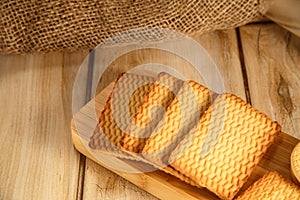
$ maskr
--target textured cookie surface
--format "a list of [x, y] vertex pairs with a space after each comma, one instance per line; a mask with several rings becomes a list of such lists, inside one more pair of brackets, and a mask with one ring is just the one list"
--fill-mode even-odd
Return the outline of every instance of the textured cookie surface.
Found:
[[291, 174], [294, 182], [298, 184], [299, 186], [300, 184], [300, 141], [294, 148], [291, 154], [290, 160], [291, 170]]
[[170, 154], [182, 139], [189, 131], [199, 120], [201, 115], [206, 111], [208, 107], [211, 103], [210, 92], [208, 89], [193, 81], [187, 81], [180, 90], [175, 98], [167, 109], [165, 119], [160, 121], [149, 139], [147, 140], [142, 152], [144, 157], [161, 167], [168, 166], [168, 159]]
[[269, 173], [265, 175], [251, 186], [241, 195], [236, 199], [239, 200], [276, 200], [280, 199], [289, 200], [299, 200], [300, 198], [300, 188], [289, 180], [285, 178], [276, 172], [269, 172]]
[[169, 161], [173, 167], [196, 182], [198, 184], [210, 190], [223, 199], [232, 199], [246, 181], [277, 135], [279, 134], [280, 126], [265, 115], [261, 113], [239, 98], [233, 95], [227, 94], [223, 94], [218, 96], [202, 117], [197, 124], [171, 154]]
[[159, 121], [163, 118], [165, 111], [170, 104], [171, 103], [182, 86], [184, 82], [183, 81], [163, 72], [158, 75], [155, 82], [151, 87], [149, 93], [146, 95], [142, 104], [138, 109], [137, 113], [133, 117], [133, 123], [129, 126], [123, 139], [122, 140], [122, 147], [127, 151], [137, 153], [141, 152], [147, 139], [157, 125]]
[[[154, 167], [158, 168], [159, 167], [141, 157], [135, 154], [129, 154], [121, 149], [119, 145], [123, 142], [120, 139], [124, 137], [124, 132], [117, 123], [114, 118], [112, 106], [112, 101], [113, 95], [119, 95], [118, 98], [123, 100], [125, 92], [132, 93], [130, 97], [129, 106], [127, 110], [120, 106], [116, 108], [121, 108], [118, 114], [121, 112], [125, 112], [130, 113], [130, 123], [134, 123], [133, 122], [134, 115], [136, 115], [142, 104], [147, 100], [146, 95], [154, 88], [150, 85], [155, 82], [155, 78], [146, 77], [133, 74], [122, 74], [117, 79], [114, 86], [114, 90], [120, 90], [120, 92], [116, 91], [112, 92], [108, 98], [106, 102], [105, 106], [99, 118], [99, 123], [96, 128], [93, 135], [90, 140], [89, 145], [92, 149], [96, 151], [100, 151], [105, 154], [127, 159], [140, 161], [154, 166]], [[195, 186], [196, 185], [192, 180], [170, 167], [166, 167], [161, 170], [176, 177], [185, 182]], [[165, 82], [161, 84], [169, 84], [169, 87], [175, 87], [175, 90], [179, 90], [177, 85], [172, 85], [176, 79], [164, 73], [161, 73], [156, 81], [163, 81]], [[129, 91], [128, 87], [135, 87], [138, 85], [144, 85], [133, 90], [133, 93]], [[166, 76], [168, 77], [172, 80], [166, 80]], [[151, 84], [143, 84], [149, 82]], [[133, 139], [129, 137], [128, 139]], [[168, 81], [166, 82], [164, 80]]]
[[121, 143], [125, 131], [127, 126], [132, 122], [132, 116], [136, 113], [138, 109], [142, 104], [146, 95], [150, 90], [151, 86], [155, 79], [151, 77], [132, 74], [127, 73], [122, 75], [117, 79], [112, 92], [107, 100], [102, 112], [101, 113], [99, 119], [99, 123], [95, 129], [94, 133], [90, 139], [89, 145], [91, 149], [100, 150], [104, 150], [105, 152], [116, 153], [116, 155], [121, 155], [118, 157], [122, 157], [122, 154], [127, 155], [125, 152], [125, 154], [120, 151]]

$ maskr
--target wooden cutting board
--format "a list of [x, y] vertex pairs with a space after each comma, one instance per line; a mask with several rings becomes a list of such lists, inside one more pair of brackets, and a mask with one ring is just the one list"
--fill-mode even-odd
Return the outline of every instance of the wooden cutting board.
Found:
[[[113, 83], [112, 83], [107, 87], [88, 103], [77, 113], [73, 117], [71, 124], [72, 136], [73, 142], [78, 151], [99, 164], [107, 168], [126, 179], [150, 193], [161, 199], [219, 199], [218, 197], [206, 189], [200, 189], [183, 182], [176, 178], [159, 170], [143, 173], [143, 169], [150, 167], [145, 164], [138, 163], [131, 161], [121, 159], [98, 152], [93, 152], [88, 145], [89, 140], [98, 122], [98, 117], [104, 106], [107, 98], [113, 87]], [[268, 151], [243, 187], [240, 192], [244, 191], [250, 185], [269, 171], [276, 171], [288, 178], [292, 180], [290, 172], [290, 156], [294, 147], [300, 140], [281, 132]], [[135, 171], [140, 171], [140, 173], [131, 173], [117, 170], [110, 167], [105, 163], [114, 163], [114, 166], [124, 166]]]

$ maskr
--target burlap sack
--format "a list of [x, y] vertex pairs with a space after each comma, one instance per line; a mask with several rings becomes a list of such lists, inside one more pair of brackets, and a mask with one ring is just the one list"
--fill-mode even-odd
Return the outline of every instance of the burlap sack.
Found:
[[[122, 31], [142, 27], [159, 27], [172, 29], [190, 35], [218, 29], [226, 29], [236, 27], [252, 21], [258, 18], [263, 12], [263, 7], [260, 0], [153, 0], [76, 0], [47, 0], [43, 1], [27, 0], [1, 0], [0, 5], [0, 51], [6, 53], [24, 53], [40, 51], [46, 52], [60, 50], [73, 50], [85, 48], [93, 48], [105, 39], [113, 35]], [[167, 36], [158, 31], [153, 33], [153, 31], [149, 34], [152, 41]]]

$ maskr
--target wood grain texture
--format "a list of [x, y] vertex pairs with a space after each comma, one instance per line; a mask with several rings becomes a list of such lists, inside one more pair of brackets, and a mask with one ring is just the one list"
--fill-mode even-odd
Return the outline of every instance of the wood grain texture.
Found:
[[212, 58], [216, 64], [219, 70], [224, 83], [225, 88], [226, 92], [234, 94], [245, 100], [246, 100], [242, 74], [237, 41], [236, 32], [233, 28], [232, 30], [220, 31], [215, 31], [208, 34], [198, 35], [193, 38], [202, 45]]
[[72, 116], [71, 107], [71, 93], [73, 83], [78, 67], [88, 52], [84, 51], [75, 53], [60, 53], [25, 55], [0, 55], [0, 97], [1, 101], [0, 106], [1, 113], [0, 118], [0, 150], [2, 154], [0, 157], [0, 199], [76, 199], [78, 179], [79, 153], [74, 149], [71, 138], [69, 126], [69, 122]]
[[264, 112], [272, 118], [276, 120], [282, 125], [283, 131], [300, 139], [300, 54], [300, 39], [287, 31], [274, 24], [254, 25], [242, 27], [240, 30], [249, 84], [250, 93], [253, 106]]
[[[116, 58], [107, 68], [104, 72], [100, 80], [98, 80], [100, 72], [99, 67], [101, 60], [97, 58], [97, 53], [104, 53], [96, 51], [96, 55], [92, 90], [95, 90], [97, 94], [116, 78], [118, 74], [132, 69], [137, 66], [149, 63], [158, 63], [166, 66], [170, 66], [187, 78], [195, 80], [201, 83], [203, 80], [198, 75], [193, 66], [184, 58], [176, 55], [169, 52], [156, 49], [151, 49], [142, 49], [131, 51]], [[208, 53], [217, 66], [223, 80], [226, 91], [235, 94], [245, 100], [245, 94], [239, 56], [239, 52], [237, 42], [236, 33], [234, 29], [223, 31], [215, 31], [207, 34], [197, 35], [192, 38], [204, 48]], [[192, 51], [188, 44], [181, 46], [182, 50], [196, 57], [200, 55]], [[116, 48], [106, 53], [111, 55], [111, 51], [117, 54], [119, 50]], [[176, 47], [171, 43], [165, 44], [171, 49]]]
[[[86, 174], [90, 174], [85, 176], [83, 199], [98, 199], [109, 200], [126, 199], [130, 200], [131, 199], [136, 199], [147, 200], [156, 199], [156, 198], [144, 190], [131, 183], [124, 178], [109, 170], [89, 159], [87, 159], [86, 164]], [[93, 174], [94, 176], [89, 175]]]

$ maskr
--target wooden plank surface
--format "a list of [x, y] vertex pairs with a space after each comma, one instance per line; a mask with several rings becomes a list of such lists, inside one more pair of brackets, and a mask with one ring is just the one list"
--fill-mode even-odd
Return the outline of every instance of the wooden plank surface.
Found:
[[[226, 91], [233, 93], [245, 99], [245, 93], [242, 74], [239, 57], [239, 52], [235, 30], [220, 31], [217, 31], [199, 36], [195, 36], [193, 39], [204, 47], [211, 56], [218, 68], [223, 79]], [[95, 67], [93, 70], [94, 74], [92, 89], [98, 91], [95, 93], [99, 93], [102, 90], [122, 72], [127, 71], [137, 66], [147, 63], [159, 63], [168, 66], [172, 66], [186, 77], [193, 78], [194, 71], [187, 69], [192, 69], [192, 66], [185, 60], [178, 56], [175, 56], [170, 53], [156, 50], [145, 49], [141, 50], [132, 51], [119, 57], [111, 63], [107, 69], [103, 74], [99, 83], [98, 82], [97, 76], [99, 68]], [[106, 190], [108, 194], [117, 194], [109, 197], [112, 199], [117, 199], [119, 195], [126, 199], [132, 198], [132, 195], [124, 195], [129, 193], [120, 189], [118, 184], [114, 187], [110, 187], [110, 183], [105, 187], [99, 178], [108, 173], [107, 170], [90, 159], [87, 159], [86, 163], [86, 167], [84, 191], [83, 199], [88, 199], [102, 196], [104, 190], [100, 188], [108, 188]], [[182, 47], [185, 51], [197, 56], [197, 52], [192, 52], [188, 45]], [[119, 182], [119, 177], [115, 175], [110, 177], [117, 183]], [[101, 62], [101, 59], [97, 60], [97, 51], [94, 65], [97, 66], [97, 62]], [[178, 193], [177, 198], [181, 197]], [[154, 198], [148, 196], [146, 198]], [[145, 195], [144, 193], [141, 198]]]
[[283, 131], [300, 139], [300, 64], [300, 39], [275, 24], [267, 24], [265, 25], [256, 25], [246, 26], [241, 28], [241, 36], [243, 49], [248, 77], [251, 99], [253, 106], [257, 108], [276, 120], [282, 125]]
[[[71, 117], [71, 92], [74, 79], [79, 66], [88, 52], [83, 51], [74, 53], [60, 53], [25, 55], [0, 55], [0, 109], [2, 114], [0, 118], [0, 149], [3, 153], [0, 157], [0, 199], [96, 199], [155, 199], [155, 197], [142, 190], [120, 177], [124, 177], [138, 183], [141, 187], [150, 192], [155, 192], [155, 188], [147, 186], [147, 180], [158, 180], [157, 185], [164, 180], [164, 172], [159, 172], [155, 178], [152, 174], [136, 176], [129, 174], [117, 172], [120, 176], [100, 166], [88, 158], [85, 164], [79, 164], [80, 156], [74, 149], [71, 143], [69, 124]], [[255, 24], [240, 28], [240, 33], [245, 61], [245, 65], [248, 81], [251, 102], [254, 106], [280, 122], [283, 126], [284, 131], [299, 138], [299, 102], [300, 96], [299, 91], [299, 58], [300, 46], [299, 39], [274, 24]], [[239, 58], [239, 52], [235, 30], [218, 31], [193, 38], [203, 45], [211, 55], [218, 66], [224, 81], [226, 90], [246, 99], [243, 76]], [[92, 86], [100, 91], [108, 85], [118, 73], [150, 60], [172, 65], [179, 68], [190, 67], [188, 63], [178, 57], [173, 60], [169, 60], [164, 53], [141, 51], [127, 54], [114, 62], [108, 71], [104, 75], [100, 85], [94, 82]], [[268, 164], [267, 160], [260, 163], [256, 170], [261, 174], [271, 169], [275, 169], [289, 177], [289, 170], [288, 155], [298, 140], [282, 133], [280, 138], [274, 142], [281, 148], [271, 147], [270, 152], [265, 158], [275, 161]], [[165, 187], [172, 188], [174, 196], [178, 194], [176, 179], [169, 178]], [[196, 198], [197, 188], [191, 188], [187, 186], [190, 199]], [[84, 104], [85, 98], [81, 97], [77, 102], [79, 106]], [[259, 176], [251, 176], [251, 181], [256, 180]], [[124, 67], [124, 59], [129, 65]], [[86, 82], [81, 83], [86, 86]], [[166, 198], [171, 196], [162, 196]]]
[[[97, 49], [95, 54], [94, 73], [92, 86], [92, 90], [95, 90], [97, 94], [116, 78], [118, 74], [128, 71], [135, 67], [149, 63], [159, 64], [167, 66], [171, 66], [181, 74], [187, 78], [202, 82], [199, 78], [193, 66], [183, 57], [175, 55], [165, 51], [159, 50], [158, 48], [154, 50], [152, 49], [133, 50], [120, 56], [113, 61], [104, 72], [99, 83], [98, 81], [99, 69], [99, 63], [103, 62], [97, 54]], [[233, 93], [242, 98], [245, 99], [245, 95], [243, 82], [243, 78], [240, 65], [238, 45], [237, 44], [236, 32], [233, 28], [232, 30], [220, 31], [216, 31], [206, 34], [193, 36], [193, 39], [203, 47], [208, 53], [216, 64], [223, 79], [226, 91]], [[189, 45], [183, 43], [183, 45], [179, 47], [185, 52], [196, 57], [201, 55], [193, 51]], [[120, 53], [117, 47], [108, 52], [102, 51], [98, 54], [109, 54], [106, 56], [102, 56], [105, 58], [112, 53], [116, 54]], [[171, 49], [178, 48], [174, 44], [166, 42], [165, 46]]]
[[194, 39], [202, 45], [212, 58], [216, 64], [220, 72], [225, 87], [225, 91], [229, 93], [233, 93], [243, 99], [246, 100], [245, 90], [244, 85], [244, 77], [243, 79], [241, 64], [239, 54], [238, 43], [236, 33], [237, 32], [233, 29], [225, 31], [216, 31], [206, 34], [195, 36]]
[[71, 95], [73, 82], [77, 71], [80, 64], [88, 52], [85, 51], [74, 53], [53, 53], [44, 55], [40, 54], [26, 55], [0, 55], [0, 97], [1, 101], [0, 106], [1, 113], [0, 118], [0, 150], [2, 153], [0, 157], [0, 199], [76, 199], [78, 180], [79, 154], [73, 146], [70, 133], [69, 122], [72, 117], [71, 106]]

